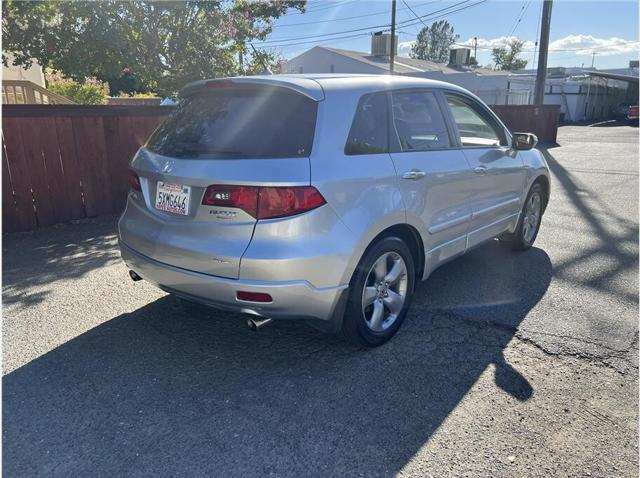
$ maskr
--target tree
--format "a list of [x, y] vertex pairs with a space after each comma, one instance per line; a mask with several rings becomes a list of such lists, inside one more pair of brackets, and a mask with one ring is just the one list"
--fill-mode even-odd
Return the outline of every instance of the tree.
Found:
[[453, 27], [445, 20], [435, 21], [430, 27], [425, 26], [421, 29], [411, 50], [410, 56], [413, 58], [443, 63], [448, 63], [449, 59], [449, 50], [459, 37], [454, 31]]
[[[305, 11], [306, 0], [273, 0], [269, 2], [245, 0], [225, 1], [83, 1], [54, 1], [39, 2], [3, 1], [2, 6], [3, 63], [7, 65], [8, 59], [3, 52], [12, 52], [15, 56], [14, 65], [29, 66], [35, 59], [44, 67], [50, 67], [77, 81], [84, 81], [85, 76], [107, 81], [132, 75], [141, 88], [156, 91], [163, 95], [173, 95], [187, 82], [199, 79], [234, 75], [239, 73], [238, 53], [247, 54], [249, 42], [264, 39], [272, 30], [272, 21], [285, 13], [289, 7]], [[253, 61], [248, 63], [253, 68]]]
[[523, 41], [514, 37], [513, 39], [509, 40], [505, 46], [492, 49], [492, 54], [496, 69], [510, 71], [524, 69], [529, 61], [518, 58], [523, 48]]

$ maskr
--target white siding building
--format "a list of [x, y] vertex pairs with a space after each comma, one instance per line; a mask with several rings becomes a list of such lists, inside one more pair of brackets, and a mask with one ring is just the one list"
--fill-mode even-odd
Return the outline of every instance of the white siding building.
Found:
[[[528, 93], [524, 92], [508, 93], [508, 72], [497, 71], [479, 68], [473, 69], [462, 66], [455, 66], [404, 57], [395, 57], [394, 64], [394, 70], [396, 74], [422, 77], [436, 80], [445, 81], [461, 86], [471, 91], [490, 104], [518, 104], [527, 103], [529, 98]], [[283, 68], [282, 73], [296, 74], [313, 73], [389, 74], [389, 56], [376, 56], [369, 53], [317, 46], [297, 56], [288, 61]]]

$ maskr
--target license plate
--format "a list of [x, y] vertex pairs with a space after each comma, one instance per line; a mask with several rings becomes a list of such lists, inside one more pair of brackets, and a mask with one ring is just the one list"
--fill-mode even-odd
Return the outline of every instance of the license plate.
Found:
[[156, 209], [181, 215], [189, 215], [189, 205], [190, 201], [191, 187], [178, 184], [159, 181], [157, 184], [156, 200], [155, 205]]

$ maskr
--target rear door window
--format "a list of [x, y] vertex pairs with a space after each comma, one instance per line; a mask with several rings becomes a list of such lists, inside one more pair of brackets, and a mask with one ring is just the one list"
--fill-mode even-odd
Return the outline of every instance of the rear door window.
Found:
[[457, 126], [461, 143], [463, 147], [495, 147], [508, 144], [506, 138], [503, 128], [499, 126], [493, 118], [479, 105], [474, 101], [460, 96], [447, 94], [446, 98], [454, 120]]
[[210, 158], [221, 159], [305, 157], [310, 156], [316, 122], [317, 102], [302, 95], [282, 88], [237, 86], [201, 92], [183, 99], [172, 114], [156, 131], [145, 146], [152, 151], [166, 156], [189, 158]]
[[400, 91], [392, 93], [392, 105], [393, 125], [397, 134], [400, 145], [402, 151], [424, 151], [434, 149], [451, 148], [451, 143], [444, 117], [434, 94], [426, 91]]
[[350, 155], [371, 154], [388, 153], [388, 125], [387, 102], [386, 93], [375, 93], [366, 95], [362, 97], [358, 105], [350, 131], [345, 150], [345, 154]]

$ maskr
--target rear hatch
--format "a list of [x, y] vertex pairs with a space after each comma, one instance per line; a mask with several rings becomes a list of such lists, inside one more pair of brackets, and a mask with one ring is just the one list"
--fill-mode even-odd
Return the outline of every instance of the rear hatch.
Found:
[[217, 80], [190, 89], [172, 115], [159, 127], [133, 160], [130, 181], [133, 191], [120, 225], [121, 238], [124, 244], [155, 260], [189, 270], [223, 277], [238, 278], [241, 257], [249, 244], [258, 216], [258, 199], [261, 194], [278, 192], [280, 187], [289, 187], [296, 194], [309, 186], [310, 178], [309, 156], [313, 141], [318, 101], [289, 88], [264, 84], [235, 83], [230, 80]]

